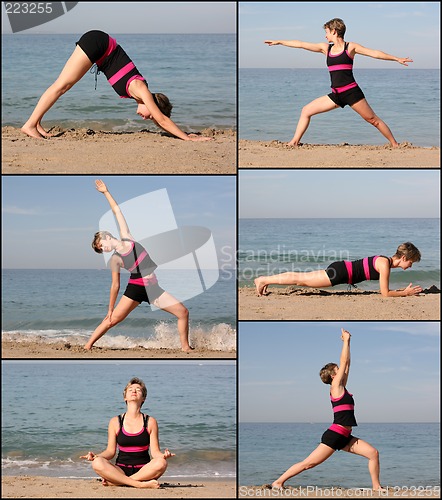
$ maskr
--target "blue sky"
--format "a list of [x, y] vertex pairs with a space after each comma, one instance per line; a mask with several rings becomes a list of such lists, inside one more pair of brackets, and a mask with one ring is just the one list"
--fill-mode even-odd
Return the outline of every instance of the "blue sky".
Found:
[[[436, 218], [440, 216], [440, 170], [332, 170], [275, 170], [242, 170], [239, 175], [239, 218], [338, 218], [342, 217], [383, 218], [412, 218], [421, 217]], [[339, 195], [331, 186], [336, 186], [339, 191]]]
[[[323, 55], [301, 50], [278, 46], [268, 47], [263, 43], [265, 39], [288, 40], [296, 39], [315, 43], [325, 42], [323, 24], [329, 20], [338, 17], [343, 19], [347, 27], [346, 40], [355, 42], [372, 49], [377, 49], [398, 57], [411, 57], [414, 61], [409, 68], [439, 68], [440, 48], [440, 2], [240, 2], [239, 15], [240, 50], [239, 67], [250, 68], [323, 68], [325, 63]], [[397, 63], [377, 60], [362, 56], [357, 56], [356, 66], [360, 68], [405, 68]]]
[[[111, 34], [126, 33], [236, 33], [236, 2], [79, 2], [73, 9], [64, 15], [46, 24], [21, 32], [25, 34], [44, 33], [82, 33], [94, 29], [100, 29]], [[2, 33], [12, 33], [5, 11], [4, 2], [2, 2]]]
[[[4, 176], [2, 180], [3, 268], [104, 268], [104, 258], [92, 250], [90, 245], [100, 219], [109, 208], [106, 198], [95, 189], [94, 176]], [[234, 255], [236, 231], [236, 195], [235, 178], [231, 176], [103, 176], [103, 180], [114, 197], [119, 203], [147, 193], [166, 188], [178, 226], [190, 225], [203, 226], [212, 231], [219, 259], [229, 259], [223, 254]], [[146, 225], [159, 214], [144, 214]]]
[[347, 388], [355, 396], [357, 422], [438, 422], [440, 418], [440, 328], [437, 322], [347, 322], [342, 323], [328, 322], [241, 322], [239, 328], [239, 414], [241, 422], [329, 422], [333, 418], [329, 398], [329, 387], [323, 384], [318, 375], [320, 369], [329, 362], [338, 362], [342, 346], [340, 338], [341, 326], [351, 332], [351, 367]]

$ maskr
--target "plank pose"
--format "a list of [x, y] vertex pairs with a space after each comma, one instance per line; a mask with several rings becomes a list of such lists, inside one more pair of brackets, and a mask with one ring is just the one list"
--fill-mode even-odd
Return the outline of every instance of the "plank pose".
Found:
[[289, 145], [298, 146], [301, 139], [308, 127], [312, 116], [348, 105], [366, 121], [376, 127], [379, 131], [389, 142], [392, 147], [397, 148], [398, 144], [387, 124], [377, 116], [368, 103], [364, 94], [356, 82], [353, 75], [353, 61], [356, 54], [389, 61], [394, 61], [406, 66], [413, 61], [409, 58], [401, 58], [390, 55], [378, 50], [373, 50], [356, 43], [344, 41], [346, 27], [342, 19], [336, 18], [324, 23], [325, 35], [328, 43], [312, 43], [295, 40], [266, 40], [265, 43], [270, 46], [281, 45], [293, 48], [300, 48], [310, 51], [324, 54], [327, 59], [327, 65], [330, 72], [332, 93], [318, 98], [305, 106], [302, 110], [294, 136]]
[[380, 472], [379, 455], [378, 450], [366, 442], [352, 435], [352, 427], [357, 426], [354, 411], [354, 402], [353, 395], [348, 392], [346, 388], [350, 366], [350, 333], [342, 328], [341, 337], [343, 343], [339, 366], [334, 363], [329, 363], [320, 370], [321, 380], [326, 384], [331, 384], [330, 397], [334, 415], [334, 422], [323, 434], [319, 445], [306, 459], [293, 465], [272, 484], [272, 488], [282, 489], [286, 481], [304, 471], [320, 464], [332, 456], [335, 451], [340, 450], [366, 457], [368, 461], [368, 467], [371, 478], [373, 490], [383, 491], [379, 479]]
[[139, 72], [129, 57], [116, 40], [106, 33], [98, 30], [86, 32], [76, 43], [76, 47], [56, 81], [44, 92], [30, 117], [20, 130], [31, 137], [41, 139], [52, 136], [42, 127], [41, 122], [46, 112], [54, 105], [56, 101], [76, 83], [96, 64], [99, 71], [104, 73], [117, 94], [122, 98], [132, 98], [138, 103], [137, 114], [145, 120], [149, 119], [166, 131], [183, 140], [200, 141], [206, 141], [210, 138], [184, 133], [170, 118], [172, 106], [166, 95], [160, 93], [152, 94], [145, 79]]
[[366, 280], [379, 280], [381, 293], [385, 297], [399, 297], [416, 295], [422, 292], [422, 287], [410, 284], [403, 290], [390, 290], [389, 286], [390, 274], [391, 269], [398, 268], [405, 270], [411, 268], [414, 262], [419, 262], [421, 258], [420, 252], [410, 241], [400, 245], [392, 258], [380, 255], [368, 257], [354, 261], [343, 261], [333, 262], [324, 270], [305, 272], [288, 272], [275, 275], [258, 277], [254, 281], [258, 297], [266, 294], [268, 285], [274, 284], [285, 285], [293, 285], [323, 288], [343, 284], [353, 285]]
[[[102, 180], [96, 180], [96, 189], [105, 195], [119, 225], [120, 239], [115, 238], [112, 234], [106, 231], [96, 232], [91, 246], [97, 253], [114, 252], [109, 262], [112, 273], [112, 281], [107, 315], [91, 336], [84, 348], [90, 350], [95, 342], [105, 334], [108, 330], [124, 320], [135, 308], [143, 302], [152, 303], [157, 307], [177, 317], [181, 346], [183, 352], [189, 352], [193, 349], [189, 344], [189, 314], [187, 308], [170, 294], [160, 287], [154, 271], [157, 266], [142, 245], [135, 241], [119, 206], [110, 193]], [[122, 267], [132, 272], [127, 287], [117, 306], [115, 306], [120, 286], [120, 271]]]
[[[143, 381], [138, 378], [132, 378], [126, 386], [123, 392], [124, 399], [128, 408], [124, 414], [113, 417], [110, 421], [108, 427], [108, 444], [106, 450], [96, 454], [90, 450], [86, 455], [79, 457], [92, 462], [92, 468], [102, 479], [103, 485], [122, 485], [140, 488], [159, 488], [161, 484], [156, 480], [163, 475], [167, 468], [167, 459], [176, 456], [167, 449], [163, 453], [159, 448], [158, 425], [155, 418], [141, 412], [141, 408], [147, 396], [147, 390]], [[116, 454], [118, 445], [118, 454], [115, 465], [110, 462]]]

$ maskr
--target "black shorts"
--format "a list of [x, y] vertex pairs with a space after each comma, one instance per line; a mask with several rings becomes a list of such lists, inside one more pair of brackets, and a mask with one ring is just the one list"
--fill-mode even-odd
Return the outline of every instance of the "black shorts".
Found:
[[337, 451], [342, 449], [349, 444], [349, 442], [354, 438], [351, 434], [347, 437], [334, 431], [330, 429], [327, 429], [322, 436], [321, 443], [326, 445]]
[[358, 86], [341, 93], [331, 93], [327, 95], [334, 103], [343, 108], [347, 105], [351, 106], [356, 103], [365, 98], [365, 96], [359, 86]]
[[130, 283], [129, 282], [123, 295], [139, 303], [143, 302], [152, 303], [165, 292], [157, 283], [146, 286], [138, 285]]
[[348, 284], [348, 280], [349, 278], [347, 269], [344, 261], [337, 261], [339, 262], [334, 262], [328, 266], [325, 270], [331, 282], [332, 286], [335, 286], [341, 284]]
[[95, 63], [104, 56], [108, 48], [109, 42], [109, 36], [107, 33], [97, 30], [92, 30], [82, 35], [82, 37], [76, 43], [85, 53], [92, 63]]
[[127, 465], [117, 464], [120, 469], [122, 469], [126, 476], [131, 476], [137, 472], [142, 468], [129, 465]]

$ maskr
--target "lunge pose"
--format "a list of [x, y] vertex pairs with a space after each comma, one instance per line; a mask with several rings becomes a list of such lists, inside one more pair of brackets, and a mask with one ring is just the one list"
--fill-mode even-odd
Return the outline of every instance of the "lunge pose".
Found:
[[331, 385], [330, 396], [334, 417], [333, 424], [324, 433], [318, 447], [303, 461], [293, 465], [272, 484], [273, 488], [281, 489], [286, 481], [306, 470], [315, 467], [329, 458], [335, 451], [340, 450], [366, 457], [368, 461], [368, 467], [371, 478], [373, 490], [382, 490], [379, 478], [380, 473], [379, 454], [377, 450], [368, 443], [352, 435], [352, 428], [357, 425], [354, 412], [354, 402], [353, 395], [348, 392], [346, 388], [350, 366], [350, 333], [342, 328], [341, 337], [343, 343], [339, 366], [334, 363], [329, 363], [320, 370], [320, 376], [323, 383]]
[[[157, 266], [142, 245], [135, 241], [129, 230], [127, 223], [120, 208], [109, 192], [103, 180], [96, 180], [96, 189], [105, 195], [119, 225], [120, 239], [115, 238], [112, 234], [106, 231], [96, 232], [91, 246], [97, 253], [114, 252], [109, 262], [112, 273], [112, 282], [110, 293], [108, 312], [102, 323], [98, 326], [84, 347], [87, 350], [91, 349], [95, 342], [100, 338], [110, 329], [122, 321], [142, 302], [152, 303], [157, 307], [172, 314], [177, 317], [181, 346], [183, 352], [189, 352], [193, 349], [189, 344], [188, 335], [189, 325], [187, 308], [170, 294], [161, 288], [154, 272]], [[131, 272], [127, 287], [117, 306], [115, 306], [120, 286], [120, 271], [122, 267]]]
[[390, 274], [391, 269], [398, 268], [405, 270], [411, 268], [414, 262], [419, 262], [421, 258], [420, 252], [410, 241], [400, 245], [392, 258], [380, 255], [368, 257], [354, 261], [343, 261], [333, 262], [324, 270], [305, 272], [288, 272], [275, 275], [258, 277], [254, 280], [258, 296], [261, 296], [267, 292], [267, 286], [272, 284], [287, 285], [293, 285], [323, 288], [343, 284], [353, 285], [366, 280], [379, 280], [381, 295], [387, 297], [400, 297], [418, 294], [422, 292], [422, 287], [410, 284], [403, 290], [390, 290], [389, 286]]
[[[164, 452], [160, 451], [157, 422], [154, 417], [141, 413], [141, 408], [147, 396], [147, 390], [143, 381], [138, 378], [132, 378], [124, 389], [123, 394], [128, 410], [122, 415], [115, 416], [111, 419], [108, 426], [108, 444], [106, 450], [96, 454], [90, 451], [81, 458], [91, 461], [93, 469], [102, 479], [104, 485], [122, 485], [140, 488], [160, 488], [157, 479], [163, 475], [167, 468], [167, 459], [176, 456], [166, 448]], [[118, 446], [118, 454], [115, 465], [110, 462], [116, 454]]]
[[56, 81], [43, 93], [28, 121], [24, 124], [21, 130], [30, 137], [41, 139], [50, 136], [41, 125], [43, 117], [56, 101], [86, 74], [95, 63], [97, 65], [97, 69], [105, 74], [110, 84], [121, 98], [132, 98], [138, 103], [137, 114], [144, 119], [149, 119], [166, 131], [183, 140], [202, 141], [210, 140], [210, 138], [184, 133], [170, 118], [172, 106], [166, 95], [160, 93], [152, 94], [145, 79], [139, 72], [132, 61], [116, 40], [106, 33], [96, 30], [85, 33], [76, 43], [76, 47]]
[[326, 56], [327, 64], [330, 74], [332, 92], [327, 95], [317, 98], [305, 106], [302, 110], [294, 136], [289, 145], [298, 146], [301, 139], [308, 127], [312, 116], [348, 105], [369, 123], [376, 127], [383, 136], [388, 140], [392, 147], [398, 147], [398, 144], [387, 124], [375, 114], [365, 98], [364, 94], [356, 82], [353, 75], [353, 61], [356, 54], [389, 61], [394, 61], [406, 66], [413, 61], [409, 58], [401, 58], [390, 55], [378, 50], [370, 49], [354, 42], [346, 42], [344, 38], [346, 27], [342, 19], [336, 18], [324, 23], [325, 35], [328, 43], [312, 43], [295, 40], [268, 40], [264, 42], [270, 46], [277, 45], [282, 45], [293, 48], [300, 48], [314, 52], [322, 53]]

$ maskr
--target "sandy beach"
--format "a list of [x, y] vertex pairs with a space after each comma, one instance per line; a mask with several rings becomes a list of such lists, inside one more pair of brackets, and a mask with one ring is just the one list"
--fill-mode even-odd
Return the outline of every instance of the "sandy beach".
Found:
[[122, 349], [95, 347], [90, 351], [84, 350], [82, 346], [72, 345], [68, 343], [59, 342], [55, 343], [50, 343], [34, 341], [25, 341], [15, 342], [2, 340], [2, 358], [27, 359], [49, 358], [60, 359], [64, 358], [73, 359], [131, 359], [231, 359], [236, 359], [236, 352], [230, 351], [223, 351], [195, 350], [190, 353], [185, 353], [177, 349], [147, 349], [142, 347]]
[[189, 482], [165, 481], [160, 489], [141, 489], [111, 486], [104, 487], [99, 479], [70, 479], [34, 476], [2, 476], [2, 498], [236, 498], [236, 481], [195, 481]]
[[426, 290], [418, 296], [404, 297], [382, 297], [378, 291], [328, 291], [316, 289], [303, 289], [290, 286], [285, 288], [275, 287], [268, 287], [268, 295], [258, 297], [255, 288], [239, 288], [239, 320], [440, 320], [440, 292], [436, 287]]
[[436, 498], [440, 497], [440, 487], [425, 490], [411, 489], [400, 487], [387, 487], [385, 492], [377, 492], [367, 488], [345, 488], [338, 486], [323, 487], [311, 486], [288, 487], [281, 491], [271, 489], [270, 485], [264, 485], [262, 486], [241, 486], [238, 488], [239, 498], [255, 497], [268, 498], [303, 498], [303, 497], [316, 498], [394, 498], [398, 497], [403, 498], [413, 498], [421, 496], [428, 498]]
[[341, 144], [337, 145], [326, 145], [304, 144], [296, 149], [278, 141], [263, 141], [239, 140], [239, 168], [289, 168], [293, 167], [312, 168], [338, 168], [343, 167], [350, 168], [354, 167], [381, 168], [422, 168], [433, 167], [440, 168], [440, 147], [429, 148], [417, 147], [409, 143], [402, 143], [398, 149], [393, 149], [387, 145], [378, 146]]
[[88, 129], [76, 129], [64, 130], [58, 128], [50, 132], [57, 136], [43, 140], [33, 139], [25, 135], [17, 128], [6, 126], [2, 128], [2, 174], [9, 174], [231, 174], [236, 174], [236, 133], [232, 130], [222, 130], [206, 129], [201, 132], [202, 136], [211, 137], [212, 141], [202, 142], [184, 141], [159, 132], [145, 131], [123, 133], [99, 131]]

